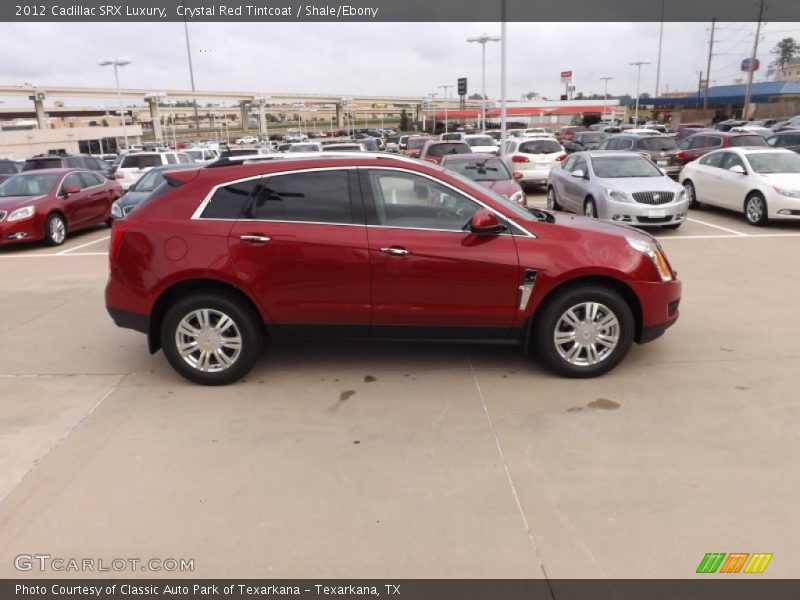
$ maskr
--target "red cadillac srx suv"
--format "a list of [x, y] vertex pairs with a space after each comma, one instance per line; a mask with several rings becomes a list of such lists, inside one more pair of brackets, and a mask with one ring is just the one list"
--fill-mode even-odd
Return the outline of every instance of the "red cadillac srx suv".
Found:
[[108, 311], [117, 325], [146, 333], [151, 353], [162, 348], [171, 365], [186, 378], [204, 385], [228, 384], [243, 377], [260, 357], [264, 339], [278, 335], [419, 340], [487, 341], [518, 344], [560, 375], [586, 378], [608, 372], [624, 358], [634, 340], [639, 344], [655, 339], [677, 320], [681, 285], [656, 240], [636, 229], [577, 216], [523, 208], [467, 178], [430, 163], [387, 155], [353, 154], [224, 163], [165, 173], [166, 182], [133, 211], [113, 224], [106, 301]]

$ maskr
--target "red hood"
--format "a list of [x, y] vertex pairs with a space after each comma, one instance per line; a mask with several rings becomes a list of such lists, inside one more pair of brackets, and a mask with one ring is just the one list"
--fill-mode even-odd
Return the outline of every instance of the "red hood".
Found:
[[16, 196], [0, 197], [0, 210], [7, 211], [11, 210], [32, 204], [34, 204], [39, 200], [46, 197], [46, 195], [39, 195], [37, 196]]

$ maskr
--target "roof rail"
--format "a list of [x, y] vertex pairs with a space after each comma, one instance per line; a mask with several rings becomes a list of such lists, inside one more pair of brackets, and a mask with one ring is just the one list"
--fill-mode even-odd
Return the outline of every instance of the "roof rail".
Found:
[[406, 156], [386, 153], [366, 152], [350, 152], [322, 151], [320, 152], [302, 152], [282, 154], [278, 153], [269, 155], [246, 155], [234, 157], [224, 157], [206, 165], [204, 168], [215, 168], [243, 164], [248, 164], [254, 162], [274, 160], [320, 159], [341, 158], [363, 158], [386, 159], [412, 163], [420, 163], [417, 159], [411, 158]]

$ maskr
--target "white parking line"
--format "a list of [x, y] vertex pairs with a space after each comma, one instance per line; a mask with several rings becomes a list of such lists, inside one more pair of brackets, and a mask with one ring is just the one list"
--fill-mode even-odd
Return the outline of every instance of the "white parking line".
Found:
[[686, 220], [717, 229], [738, 235], [739, 236], [746, 236], [751, 235], [724, 227], [715, 224], [700, 220], [692, 218], [687, 218]]
[[55, 254], [59, 255], [64, 255], [74, 251], [94, 244], [100, 242], [110, 239], [110, 235], [101, 238], [64, 250]]
[[740, 239], [745, 238], [749, 239], [764, 238], [793, 237], [800, 237], [800, 233], [785, 233], [763, 234], [739, 234], [733, 235], [729, 234], [707, 235], [687, 235], [665, 236], [653, 236], [657, 239], [662, 240], [693, 239]]
[[0, 259], [27, 258], [50, 257], [62, 257], [103, 256], [107, 256], [108, 252], [87, 252], [85, 253], [70, 254], [58, 253], [48, 253], [26, 254], [0, 254]]

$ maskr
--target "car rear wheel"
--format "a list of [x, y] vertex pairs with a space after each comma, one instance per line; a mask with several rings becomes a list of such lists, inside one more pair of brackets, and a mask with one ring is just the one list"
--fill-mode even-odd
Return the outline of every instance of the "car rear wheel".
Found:
[[584, 216], [591, 218], [597, 218], [597, 211], [596, 207], [595, 202], [592, 198], [588, 198], [585, 202], [584, 207]]
[[701, 207], [701, 203], [697, 201], [696, 196], [696, 192], [692, 182], [686, 179], [683, 183], [686, 195], [689, 200], [689, 208], [693, 209], [697, 209]]
[[635, 327], [633, 314], [627, 302], [615, 291], [606, 287], [591, 285], [570, 286], [558, 292], [545, 303], [538, 315], [532, 339], [534, 349], [542, 362], [559, 375], [574, 378], [585, 378], [598, 376], [609, 371], [619, 364], [628, 352], [632, 343]]
[[263, 339], [258, 317], [253, 309], [233, 295], [219, 292], [199, 292], [180, 299], [167, 310], [161, 329], [161, 343], [168, 361], [185, 378], [204, 385], [224, 385], [236, 381], [249, 372], [261, 354]]
[[54, 213], [49, 215], [45, 226], [45, 236], [44, 240], [46, 245], [51, 246], [57, 246], [64, 243], [66, 236], [66, 222], [60, 214]]
[[550, 210], [559, 211], [562, 209], [559, 203], [558, 203], [554, 187], [549, 185], [547, 192], [547, 208]]
[[744, 210], [746, 219], [750, 225], [759, 226], [765, 225], [768, 221], [767, 205], [766, 201], [762, 195], [758, 193], [753, 193], [745, 200]]

